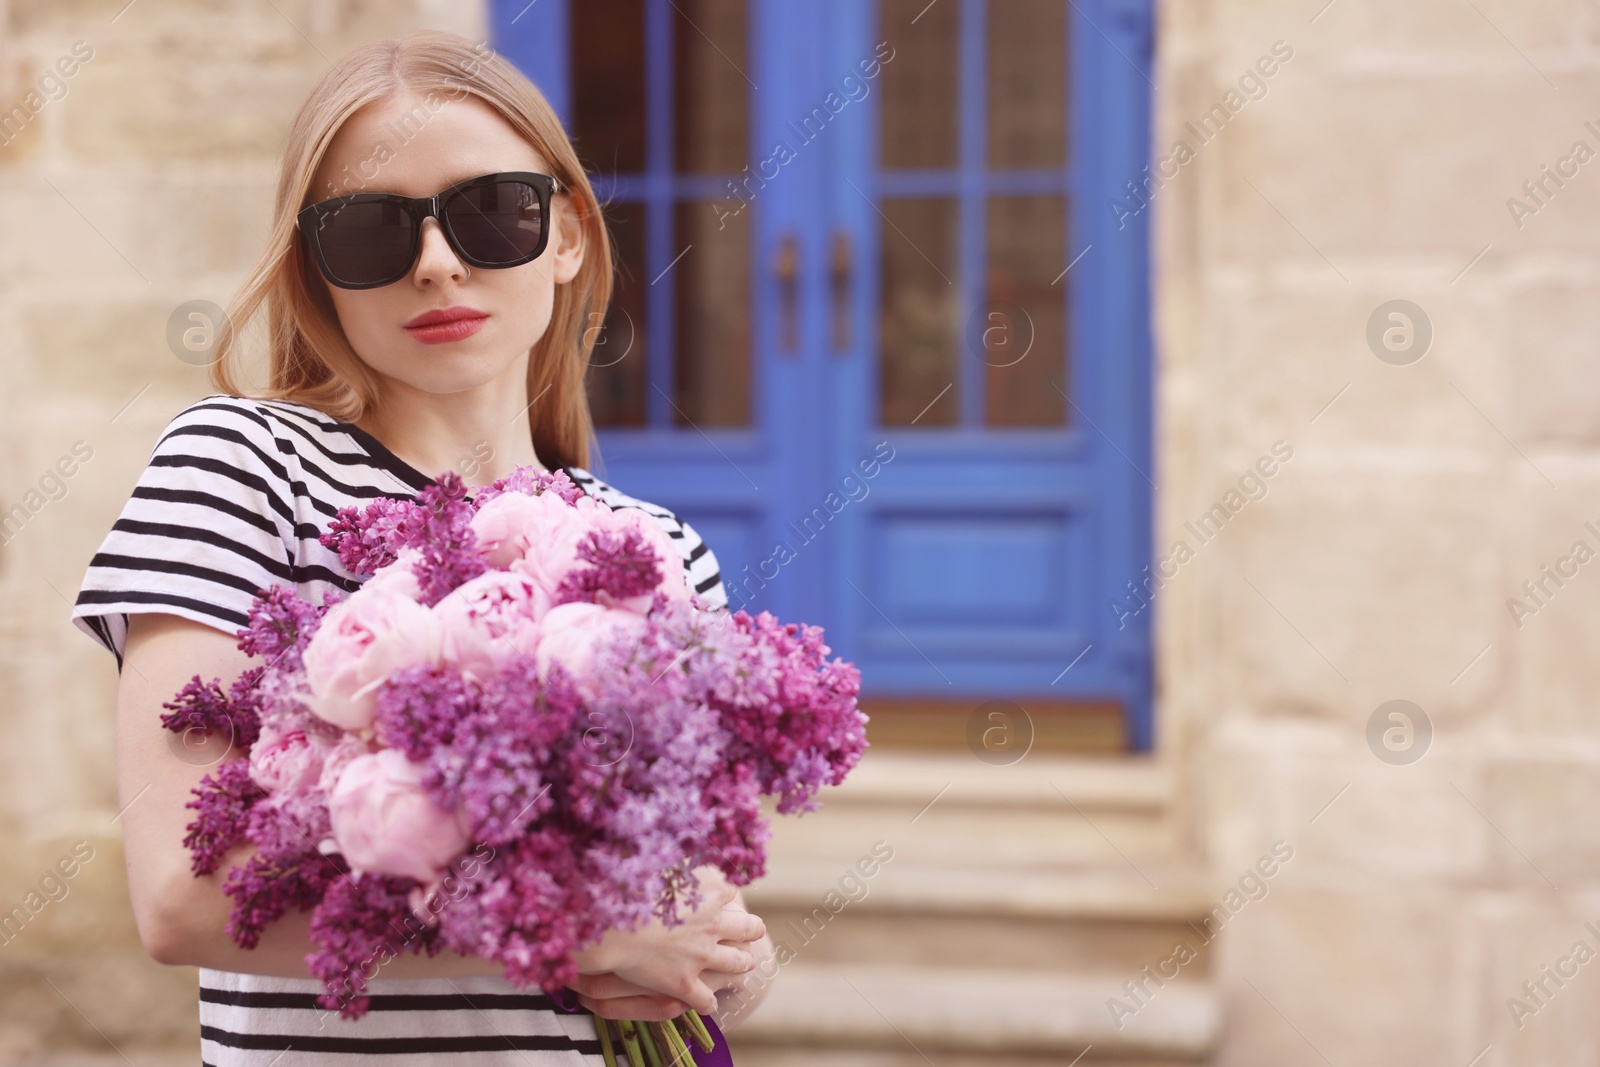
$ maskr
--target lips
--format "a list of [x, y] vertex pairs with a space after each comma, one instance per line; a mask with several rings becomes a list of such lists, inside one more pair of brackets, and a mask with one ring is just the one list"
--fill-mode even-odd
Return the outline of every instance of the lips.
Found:
[[481, 319], [487, 317], [487, 313], [473, 308], [462, 306], [453, 306], [447, 308], [430, 310], [421, 314], [404, 324], [405, 328], [410, 329], [446, 324], [466, 319]]
[[416, 317], [406, 324], [405, 330], [413, 340], [430, 345], [444, 344], [463, 340], [479, 331], [487, 321], [489, 314], [470, 308], [457, 306], [448, 308], [428, 311]]

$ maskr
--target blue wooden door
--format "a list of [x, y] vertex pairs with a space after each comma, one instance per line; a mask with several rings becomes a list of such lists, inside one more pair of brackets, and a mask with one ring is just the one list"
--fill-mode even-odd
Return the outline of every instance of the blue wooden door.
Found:
[[1150, 15], [1147, 0], [825, 0], [805, 5], [765, 0], [545, 0], [498, 6], [494, 43], [539, 82], [563, 116], [608, 206], [624, 275], [590, 382], [608, 481], [684, 514], [716, 550], [733, 605], [824, 625], [835, 650], [861, 666], [866, 697], [974, 710], [997, 699], [1024, 709], [1108, 701], [1121, 709], [1130, 748], [1150, 746], [1150, 609], [1131, 612], [1128, 583], [1142, 584], [1150, 554], [1149, 346], [1145, 214], [1117, 208], [1147, 163]]

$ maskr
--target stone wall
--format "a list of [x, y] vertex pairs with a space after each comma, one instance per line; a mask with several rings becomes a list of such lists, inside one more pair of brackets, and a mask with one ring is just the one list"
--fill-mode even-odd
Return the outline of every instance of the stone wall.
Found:
[[[1600, 389], [1594, 341], [1600, 322], [1600, 10], [1593, 3], [1432, 0], [1214, 0], [1161, 6], [1155, 154], [1169, 176], [1155, 191], [1160, 554], [1178, 542], [1279, 440], [1294, 451], [1271, 478], [1247, 481], [1224, 523], [1161, 592], [1159, 717], [1162, 749], [1185, 773], [1191, 836], [1214, 882], [1235, 882], [1274, 840], [1289, 842], [1296, 855], [1219, 941], [1229, 1064], [1561, 1065], [1595, 1062], [1600, 979], [1577, 959], [1600, 950], [1600, 779], [1599, 657], [1600, 545]], [[1541, 974], [1545, 964], [1573, 973], [1562, 986]]]
[[0, 510], [14, 515], [0, 540], [0, 912], [38, 892], [46, 905], [0, 947], [0, 1063], [42, 1055], [101, 1054], [187, 1043], [190, 1063], [197, 1036], [193, 970], [157, 966], [141, 951], [126, 898], [113, 753], [114, 668], [110, 656], [66, 622], [84, 568], [130, 491], [162, 426], [184, 405], [211, 391], [205, 371], [174, 356], [165, 339], [173, 309], [193, 298], [224, 304], [264, 245], [280, 147], [295, 108], [331, 61], [361, 41], [426, 25], [484, 38], [484, 4], [437, 1], [275, 0], [271, 3], [203, 3], [198, 0], [11, 0], [0, 4], [0, 125], [0, 215], [0, 482]]

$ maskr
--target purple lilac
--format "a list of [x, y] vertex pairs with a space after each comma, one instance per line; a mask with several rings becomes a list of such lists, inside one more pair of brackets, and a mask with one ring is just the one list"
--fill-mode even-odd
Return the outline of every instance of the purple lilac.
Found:
[[359, 876], [340, 874], [330, 879], [310, 921], [310, 934], [318, 949], [305, 958], [311, 973], [323, 981], [325, 992], [317, 998], [320, 1006], [328, 1010], [338, 1010], [342, 1018], [360, 1018], [369, 1008], [366, 974], [402, 951], [438, 953], [437, 934], [429, 929], [417, 933], [410, 919], [408, 896], [415, 880], [367, 873]]
[[539, 495], [544, 492], [553, 492], [570, 506], [585, 494], [569, 477], [563, 469], [550, 472], [543, 471], [531, 465], [524, 465], [518, 467], [510, 474], [481, 489], [475, 498], [475, 502], [479, 505], [507, 492], [518, 492], [528, 495]]
[[339, 509], [328, 530], [319, 537], [320, 543], [338, 553], [341, 563], [357, 577], [369, 577], [379, 569], [394, 561], [401, 546], [415, 541], [422, 518], [415, 501], [381, 497], [360, 509], [352, 506]]
[[263, 591], [256, 597], [249, 612], [247, 625], [238, 632], [238, 647], [248, 654], [263, 659], [267, 665], [282, 673], [297, 672], [301, 666], [301, 656], [327, 610], [341, 595], [334, 593], [325, 594], [322, 605], [314, 604], [300, 597], [291, 586], [279, 584]]
[[194, 789], [195, 799], [188, 802], [185, 807], [196, 809], [198, 815], [186, 825], [187, 833], [183, 843], [191, 850], [191, 869], [196, 876], [208, 875], [215, 870], [223, 856], [245, 839], [247, 819], [250, 809], [267, 794], [250, 777], [248, 759], [231, 759], [222, 763], [213, 774], [207, 774]]
[[227, 925], [229, 935], [241, 948], [255, 948], [266, 926], [292, 909], [302, 911], [318, 906], [332, 883], [345, 876], [333, 859], [303, 848], [279, 849], [262, 849], [252, 854], [244, 864], [229, 871], [223, 890], [234, 902]]
[[161, 716], [161, 723], [166, 729], [180, 734], [195, 730], [227, 737], [241, 754], [247, 754], [259, 736], [261, 707], [259, 688], [264, 670], [261, 666], [245, 670], [225, 694], [217, 679], [205, 684], [196, 674], [172, 700], [162, 706], [173, 710]]
[[452, 472], [444, 474], [418, 495], [421, 522], [413, 531], [409, 542], [401, 546], [414, 548], [422, 554], [416, 572], [422, 590], [421, 603], [431, 607], [455, 588], [489, 569], [487, 562], [476, 546], [476, 536], [469, 525], [476, 506], [466, 499], [466, 488], [461, 478]]
[[578, 545], [577, 556], [592, 566], [574, 569], [566, 575], [557, 590], [555, 599], [557, 603], [580, 601], [595, 603], [597, 593], [603, 591], [619, 601], [656, 590], [662, 579], [661, 563], [656, 551], [636, 529], [618, 531], [595, 530], [588, 533]]

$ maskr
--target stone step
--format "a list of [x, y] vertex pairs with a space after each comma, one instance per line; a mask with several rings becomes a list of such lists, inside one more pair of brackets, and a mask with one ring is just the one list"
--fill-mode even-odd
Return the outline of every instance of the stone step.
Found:
[[[998, 1057], [1021, 1057], [1017, 1062], [1066, 1064], [1108, 1061], [1172, 1064], [1204, 1064], [1215, 1054], [1223, 1022], [1217, 992], [1210, 982], [1170, 982], [1154, 991], [1135, 1014], [1118, 1019], [1107, 1009], [1107, 992], [1122, 979], [1112, 975], [1058, 975], [1002, 970], [856, 962], [846, 964], [794, 962], [779, 969], [760, 1008], [739, 1021], [729, 1037], [738, 1063], [755, 1067], [799, 1064], [807, 1054], [830, 1063], [1003, 1063]], [[972, 1057], [969, 1061], [953, 1059], [950, 1054]]]
[[820, 811], [773, 818], [772, 860], [855, 859], [851, 853], [882, 839], [904, 860], [929, 864], [1070, 869], [1172, 863], [1182, 856], [1182, 834], [1171, 814], [1172, 781], [1166, 768], [1145, 759], [1030, 756], [1011, 766], [993, 766], [967, 755], [869, 751], [842, 786], [822, 791]]
[[[1167, 958], [1179, 940], [1198, 950], [1207, 942], [1207, 899], [1190, 888], [1196, 880], [1167, 868], [1152, 872], [1170, 887], [1158, 889], [1131, 872], [1052, 872], [940, 867], [903, 863], [897, 858], [859, 868], [795, 861], [774, 864], [770, 874], [744, 891], [748, 906], [765, 920], [772, 937], [809, 963], [885, 962], [940, 967], [974, 967], [1059, 973], [1106, 972], [1133, 978], [1144, 965]], [[1181, 970], [1186, 979], [1210, 973], [1209, 953], [1197, 951], [1197, 960]]]
[[842, 787], [824, 792], [820, 812], [774, 819], [767, 876], [746, 889], [747, 904], [765, 919], [783, 960], [765, 1002], [734, 1033], [738, 1062], [747, 1067], [791, 1067], [818, 1062], [857, 1066], [1034, 1067], [1115, 1062], [1124, 1067], [1209, 1063], [1219, 1040], [1222, 1013], [1211, 975], [1210, 892], [1187, 860], [1169, 772], [1151, 760], [1031, 756], [1012, 766], [993, 766], [964, 755], [870, 752]]

